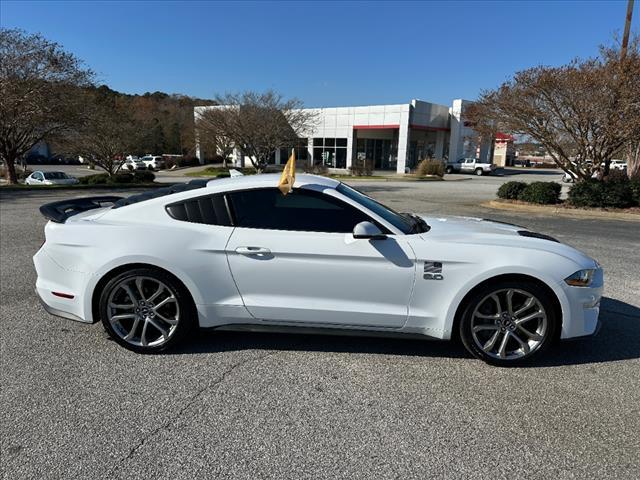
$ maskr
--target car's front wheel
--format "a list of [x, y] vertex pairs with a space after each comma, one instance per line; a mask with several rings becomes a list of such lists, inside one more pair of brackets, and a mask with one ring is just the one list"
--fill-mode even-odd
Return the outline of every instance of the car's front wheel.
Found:
[[117, 275], [106, 284], [101, 294], [99, 306], [101, 319], [106, 330], [115, 341], [125, 348], [141, 353], [152, 353], [164, 350], [176, 344], [186, 337], [195, 324], [196, 315], [192, 299], [185, 287], [172, 276], [161, 270], [150, 268], [136, 268]]
[[449, 174], [453, 173], [453, 168], [449, 166], [445, 170], [446, 173]]
[[522, 364], [546, 349], [556, 336], [559, 323], [552, 298], [546, 290], [534, 282], [523, 281], [521, 282], [500, 282], [485, 286], [477, 290], [467, 303], [460, 322], [460, 336], [464, 345], [470, 353], [488, 363], [500, 366], [510, 366]]

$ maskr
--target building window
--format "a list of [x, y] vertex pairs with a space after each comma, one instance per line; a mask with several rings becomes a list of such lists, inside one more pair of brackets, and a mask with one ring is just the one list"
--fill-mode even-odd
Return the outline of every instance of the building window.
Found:
[[314, 165], [323, 165], [330, 168], [346, 168], [347, 148], [347, 138], [313, 138], [313, 161]]
[[295, 153], [296, 163], [306, 163], [308, 159], [308, 152], [307, 148], [308, 144], [308, 140], [305, 138], [300, 138], [297, 144], [293, 146], [284, 147], [280, 149], [280, 164], [285, 164], [288, 160], [291, 154], [291, 150], [294, 149]]

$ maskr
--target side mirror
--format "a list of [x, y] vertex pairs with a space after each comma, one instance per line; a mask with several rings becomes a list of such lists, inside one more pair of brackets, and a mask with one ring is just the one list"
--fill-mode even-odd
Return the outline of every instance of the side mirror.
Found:
[[377, 226], [372, 223], [367, 221], [364, 221], [359, 223], [354, 227], [353, 231], [353, 235], [354, 239], [365, 239], [380, 240], [388, 238]]

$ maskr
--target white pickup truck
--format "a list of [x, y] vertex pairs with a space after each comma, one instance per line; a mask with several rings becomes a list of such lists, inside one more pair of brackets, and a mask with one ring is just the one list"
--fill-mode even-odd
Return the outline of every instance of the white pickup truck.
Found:
[[482, 161], [476, 158], [463, 158], [455, 162], [446, 163], [445, 172], [448, 173], [473, 173], [479, 176], [493, 173], [497, 168], [495, 164]]

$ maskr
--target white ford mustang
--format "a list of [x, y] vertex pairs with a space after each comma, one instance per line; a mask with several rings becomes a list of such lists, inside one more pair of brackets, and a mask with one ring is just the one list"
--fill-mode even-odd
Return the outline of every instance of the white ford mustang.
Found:
[[597, 262], [582, 253], [547, 236], [517, 226], [473, 218], [431, 218], [395, 212], [345, 184], [323, 177], [299, 175], [292, 193], [284, 197], [277, 188], [278, 175], [256, 175], [169, 187], [130, 197], [92, 197], [52, 203], [40, 208], [49, 220], [45, 229], [46, 241], [34, 257], [38, 277], [36, 290], [48, 312], [87, 323], [101, 320], [109, 334], [123, 347], [139, 352], [156, 352], [178, 343], [196, 326], [224, 330], [259, 330], [417, 336], [439, 339], [459, 338], [474, 356], [496, 365], [518, 365], [543, 351], [554, 340], [590, 335], [597, 331], [600, 300], [603, 288], [603, 272]]

